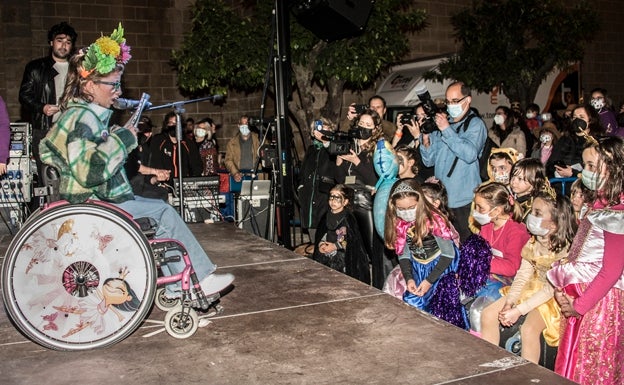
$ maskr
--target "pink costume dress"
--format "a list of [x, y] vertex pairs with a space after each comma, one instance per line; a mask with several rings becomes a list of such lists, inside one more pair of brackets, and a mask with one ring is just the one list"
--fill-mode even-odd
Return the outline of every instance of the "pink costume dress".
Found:
[[555, 367], [557, 373], [581, 384], [606, 385], [624, 384], [624, 205], [621, 198], [620, 204], [608, 208], [597, 202], [581, 222], [567, 258], [555, 263], [547, 275], [553, 285], [575, 298], [573, 305], [575, 310], [583, 316], [578, 318], [572, 317], [562, 320], [560, 342]]

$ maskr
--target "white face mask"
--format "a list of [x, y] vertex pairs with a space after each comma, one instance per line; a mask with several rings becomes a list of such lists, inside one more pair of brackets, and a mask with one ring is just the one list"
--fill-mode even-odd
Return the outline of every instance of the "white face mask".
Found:
[[416, 208], [410, 209], [402, 209], [396, 208], [396, 213], [397, 217], [407, 222], [414, 222], [416, 218]]
[[532, 112], [527, 112], [526, 114], [526, 118], [528, 119], [532, 119], [536, 117], [536, 114]]
[[482, 226], [487, 224], [491, 222], [492, 219], [489, 214], [495, 209], [493, 208], [487, 213], [482, 213], [475, 211], [473, 211], [472, 215], [475, 220]]
[[244, 136], [248, 136], [250, 134], [250, 130], [248, 125], [240, 125], [239, 128], [240, 133]]
[[593, 108], [597, 110], [601, 110], [605, 105], [604, 99], [600, 99], [594, 98], [596, 99], [591, 99], [590, 103]]
[[546, 236], [551, 230], [541, 227], [543, 218], [535, 216], [531, 213], [527, 214], [526, 222], [527, 230], [532, 234], [538, 236]]
[[500, 183], [504, 184], [508, 184], [510, 179], [510, 174], [508, 173], [495, 173], [494, 176], [494, 181]]
[[201, 139], [205, 137], [207, 133], [205, 129], [199, 128], [194, 129], [194, 133], [193, 131], [195, 137]]
[[504, 118], [502, 115], [496, 115], [495, 114], [494, 119], [495, 124], [499, 125], [503, 124], [505, 119]]
[[589, 189], [593, 191], [596, 191], [598, 187], [598, 181], [599, 177], [597, 173], [583, 169], [581, 173], [581, 178], [583, 185], [584, 185]]
[[552, 136], [548, 135], [542, 134], [539, 139], [540, 139], [540, 142], [545, 144], [546, 143], [550, 142], [552, 140]]

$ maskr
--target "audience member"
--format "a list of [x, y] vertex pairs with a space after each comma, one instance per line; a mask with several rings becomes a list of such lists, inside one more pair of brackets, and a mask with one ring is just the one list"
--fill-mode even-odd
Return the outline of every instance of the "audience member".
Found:
[[611, 135], [624, 136], [624, 127], [620, 128], [619, 123], [618, 125], [616, 114], [613, 110], [611, 101], [607, 95], [607, 90], [602, 88], [596, 88], [591, 91], [590, 105], [598, 114], [601, 125], [607, 135]]
[[570, 198], [575, 214], [578, 223], [583, 218], [589, 209], [588, 200], [587, 196], [590, 191], [582, 182], [582, 178], [580, 178], [573, 182], [570, 188]]
[[509, 185], [515, 201], [515, 205], [521, 208], [523, 221], [531, 211], [534, 197], [541, 192], [550, 189], [550, 184], [546, 175], [544, 167], [538, 159], [532, 158], [526, 158], [520, 160], [513, 165], [511, 173], [511, 179]]
[[437, 113], [435, 123], [439, 129], [429, 134], [422, 134], [420, 149], [423, 162], [425, 166], [434, 166], [435, 177], [442, 182], [447, 189], [449, 196], [449, 206], [455, 219], [454, 225], [463, 241], [471, 234], [468, 224], [473, 193], [474, 189], [481, 183], [480, 170], [478, 158], [484, 146], [488, 134], [483, 120], [470, 109], [471, 89], [461, 82], [454, 82], [446, 90], [447, 107], [451, 120], [450, 123], [445, 113]]
[[329, 210], [325, 212], [318, 224], [318, 233], [316, 231], [314, 259], [323, 264], [370, 285], [369, 255], [366, 253], [357, 222], [351, 211], [351, 203], [353, 199], [353, 190], [346, 185], [338, 184], [329, 191], [328, 198]]
[[372, 285], [380, 289], [382, 288], [386, 276], [392, 268], [384, 256], [383, 249], [383, 242], [374, 229], [373, 212], [373, 196], [378, 178], [372, 161], [377, 142], [384, 137], [381, 128], [381, 119], [375, 110], [367, 109], [354, 120], [358, 138], [354, 139], [354, 149], [350, 150], [349, 154], [337, 156], [336, 165], [336, 179], [338, 183], [345, 184], [354, 189], [353, 211], [358, 223], [366, 250], [371, 259], [372, 267]]
[[216, 138], [215, 139], [216, 126], [214, 122], [211, 118], [207, 117], [198, 121], [193, 132], [195, 141], [198, 147], [199, 154], [202, 162], [202, 175], [206, 176], [211, 175], [217, 175], [219, 166], [219, 157], [218, 144]]
[[249, 116], [243, 115], [239, 120], [239, 132], [230, 139], [226, 145], [225, 166], [228, 171], [233, 178], [235, 182], [241, 182], [243, 178], [243, 173], [255, 172], [258, 159], [259, 145], [260, 147], [258, 134], [250, 131], [249, 124]]
[[[375, 95], [369, 98], [367, 108], [375, 111], [381, 117], [381, 127], [384, 139], [389, 143], [392, 143], [393, 138], [398, 128], [391, 122], [386, 119], [386, 101], [381, 95]], [[340, 130], [347, 131], [354, 125], [352, 124], [359, 114], [355, 109], [356, 104], [354, 103], [349, 106], [347, 114], [347, 119], [340, 124]]]
[[[488, 131], [488, 136], [495, 144], [498, 148], [513, 148], [524, 157], [527, 155], [527, 143], [525, 135], [520, 128], [520, 126], [514, 123], [514, 117], [512, 112], [507, 106], [498, 106], [495, 111], [494, 121], [492, 126]], [[482, 154], [482, 156], [489, 156], [489, 154]]]
[[190, 142], [183, 136], [182, 140], [180, 144], [182, 156], [181, 162], [179, 161], [178, 152], [178, 144], [176, 135], [177, 127], [177, 116], [175, 112], [171, 111], [164, 116], [162, 132], [152, 137], [149, 149], [149, 161], [148, 166], [157, 169], [170, 171], [170, 178], [167, 182], [170, 186], [174, 186], [174, 180], [180, 177], [192, 177], [201, 176], [203, 169], [201, 159], [197, 147], [194, 142]]
[[[313, 139], [311, 144], [306, 151], [299, 174], [300, 178], [298, 189], [298, 193], [301, 212], [301, 223], [302, 229], [306, 229], [312, 241], [316, 239], [315, 233], [321, 219], [326, 214], [329, 207], [329, 191], [335, 184], [335, 165], [336, 157], [329, 154], [328, 149], [330, 141], [322, 132], [329, 133], [335, 131], [335, 125], [327, 119], [322, 118], [319, 120], [313, 121], [310, 128], [310, 133]], [[354, 199], [350, 199], [351, 206]]]
[[587, 140], [588, 135], [593, 136], [597, 136], [602, 134], [604, 130], [600, 124], [598, 116], [595, 110], [590, 106], [581, 105], [573, 109], [572, 114], [572, 119], [569, 125], [565, 125], [562, 135], [553, 148], [553, 151], [546, 165], [546, 170], [549, 177], [565, 178], [570, 177], [581, 171], [582, 158], [581, 154]]
[[538, 159], [542, 162], [543, 165], [546, 165], [553, 151], [554, 146], [557, 141], [559, 133], [555, 127], [553, 123], [547, 125], [546, 122], [539, 131], [539, 140], [536, 144], [536, 146], [531, 153], [531, 157]]
[[[496, 345], [500, 344], [500, 327], [510, 327], [517, 323], [522, 322], [520, 327], [521, 349], [521, 356], [531, 362], [538, 363], [541, 351], [540, 335], [543, 335], [546, 343], [550, 346], [557, 347], [559, 343], [559, 321], [561, 317], [560, 309], [553, 296], [554, 290], [546, 278], [546, 273], [551, 267], [553, 263], [567, 257], [570, 245], [578, 227], [571, 204], [567, 197], [559, 196], [552, 189], [547, 193], [543, 192], [536, 196], [532, 211], [527, 218], [527, 227], [532, 236], [524, 246], [521, 253], [522, 259], [520, 267], [511, 285], [502, 289], [503, 296], [483, 310], [481, 316], [481, 338]], [[524, 322], [520, 321], [520, 316], [526, 316]]]
[[459, 288], [456, 275], [459, 258], [458, 245], [454, 243], [455, 230], [443, 213], [427, 200], [417, 181], [412, 178], [396, 181], [392, 189], [385, 220], [385, 243], [387, 248], [394, 250], [399, 257], [399, 264], [406, 288], [402, 299], [410, 305], [434, 315], [465, 330], [468, 326], [467, 317], [459, 296]]
[[5, 103], [2, 97], [0, 95], [0, 176], [1, 176], [7, 173], [7, 166], [9, 159], [9, 154], [11, 134], [10, 124], [10, 120], [7, 108]]
[[536, 103], [532, 103], [527, 106], [525, 117], [525, 123], [530, 132], [536, 137], [537, 136], [535, 133], [542, 125], [540, 113], [540, 108]]
[[520, 207], [514, 203], [513, 196], [505, 185], [495, 182], [481, 184], [475, 191], [474, 198], [474, 211], [472, 215], [481, 227], [480, 236], [486, 240], [491, 248], [492, 256], [489, 277], [485, 285], [475, 296], [480, 297], [485, 296], [495, 300], [500, 298], [499, 288], [510, 285], [520, 265], [522, 248], [530, 237], [522, 220], [522, 213]]
[[66, 79], [68, 71], [68, 59], [75, 49], [77, 34], [73, 27], [66, 22], [62, 22], [51, 27], [48, 33], [49, 55], [29, 62], [25, 68], [19, 92], [19, 100], [23, 108], [31, 114], [29, 120], [32, 126], [32, 155], [37, 165], [38, 182], [42, 184], [43, 178], [39, 153], [39, 143], [60, 116], [60, 106], [59, 102], [65, 90]]
[[624, 384], [624, 259], [621, 254], [624, 243], [624, 167], [624, 139], [616, 136], [590, 140], [590, 144], [583, 152], [582, 183], [591, 191], [588, 195], [591, 208], [581, 221], [567, 259], [555, 265], [546, 275], [555, 288], [555, 297], [565, 318], [562, 322], [562, 332], [555, 364], [555, 372], [581, 384]]

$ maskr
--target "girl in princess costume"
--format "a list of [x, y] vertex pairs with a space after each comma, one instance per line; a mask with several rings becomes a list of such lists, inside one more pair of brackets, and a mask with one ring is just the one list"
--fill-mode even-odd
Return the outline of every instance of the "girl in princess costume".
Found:
[[386, 247], [395, 250], [399, 258], [399, 263], [407, 288], [403, 296], [405, 302], [459, 327], [467, 329], [468, 322], [464, 308], [460, 301], [460, 295], [456, 272], [459, 260], [459, 252], [453, 240], [453, 231], [448, 219], [437, 209], [428, 202], [417, 181], [413, 179], [404, 179], [396, 182], [391, 191], [385, 221], [385, 239]]
[[555, 297], [565, 318], [562, 323], [560, 344], [554, 370], [559, 374], [582, 384], [607, 384], [612, 385], [624, 383], [624, 258], [622, 252], [624, 241], [624, 163], [624, 140], [619, 137], [607, 137], [596, 140], [588, 136], [589, 144], [582, 153], [584, 168], [582, 172], [582, 182], [591, 192], [585, 195], [591, 200], [590, 209], [581, 220], [568, 257], [555, 264], [546, 275], [555, 288]]

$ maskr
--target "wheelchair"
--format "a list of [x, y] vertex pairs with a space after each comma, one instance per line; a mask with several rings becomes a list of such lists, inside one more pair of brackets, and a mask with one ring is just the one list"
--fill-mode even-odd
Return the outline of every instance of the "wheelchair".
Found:
[[[113, 205], [100, 201], [89, 201], [79, 204], [58, 201], [49, 204], [27, 219], [8, 247], [2, 267], [2, 288], [5, 307], [10, 318], [18, 329], [31, 340], [49, 349], [75, 351], [106, 347], [121, 341], [135, 331], [148, 315], [154, 302], [157, 307], [166, 312], [164, 326], [170, 336], [181, 339], [193, 336], [199, 325], [198, 309], [209, 311], [208, 317], [222, 312], [218, 293], [207, 297], [202, 291], [187, 252], [182, 244], [172, 239], [154, 239], [156, 224], [153, 219], [146, 218], [134, 219], [127, 213]], [[167, 263], [182, 260], [186, 263], [183, 272], [170, 275], [158, 274]], [[166, 296], [164, 284], [181, 283], [181, 296], [174, 298]]]

